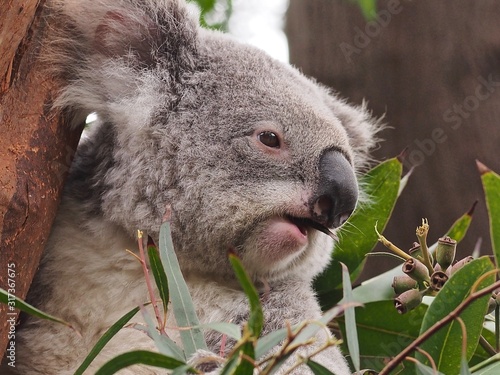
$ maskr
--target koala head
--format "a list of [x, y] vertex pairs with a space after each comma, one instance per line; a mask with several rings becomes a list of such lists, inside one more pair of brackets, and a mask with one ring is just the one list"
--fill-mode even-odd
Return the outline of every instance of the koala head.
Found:
[[80, 44], [70, 48], [64, 45], [66, 38], [59, 38], [59, 56], [66, 56], [59, 68], [61, 74], [71, 81], [56, 104], [80, 114], [96, 111], [103, 123], [91, 131], [88, 145], [83, 145], [86, 159], [94, 157], [92, 187], [100, 192], [93, 196], [103, 217], [123, 227], [131, 234], [142, 228], [157, 236], [166, 206], [172, 209], [172, 235], [179, 260], [187, 276], [229, 280], [233, 274], [226, 256], [230, 249], [240, 255], [246, 268], [255, 279], [275, 280], [290, 277], [310, 279], [327, 265], [332, 248], [333, 240], [325, 233], [342, 225], [355, 208], [359, 193], [355, 174], [366, 162], [369, 149], [375, 144], [376, 124], [364, 108], [353, 107], [291, 67], [276, 61], [259, 50], [240, 43], [221, 33], [200, 29], [195, 18], [181, 2], [172, 0], [123, 1], [110, 5], [93, 5], [92, 12], [85, 12], [86, 2], [65, 0], [56, 14], [63, 15], [68, 26], [65, 32], [76, 36]]

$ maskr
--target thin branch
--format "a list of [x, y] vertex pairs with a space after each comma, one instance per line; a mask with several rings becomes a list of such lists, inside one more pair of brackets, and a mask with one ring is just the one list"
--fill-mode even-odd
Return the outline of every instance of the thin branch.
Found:
[[402, 351], [389, 362], [379, 374], [380, 375], [387, 375], [399, 365], [416, 347], [420, 345], [428, 339], [434, 334], [454, 319], [456, 319], [464, 309], [468, 307], [473, 301], [484, 296], [500, 287], [500, 281], [498, 281], [493, 284], [477, 292], [472, 293], [444, 318], [437, 322]]

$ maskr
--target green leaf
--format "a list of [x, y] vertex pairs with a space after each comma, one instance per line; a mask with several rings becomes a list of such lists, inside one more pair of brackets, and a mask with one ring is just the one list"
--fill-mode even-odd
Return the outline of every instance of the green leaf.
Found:
[[5, 290], [0, 287], [0, 303], [7, 305], [7, 309], [11, 312], [15, 312], [16, 309], [23, 311], [33, 316], [54, 322], [64, 325], [72, 329], [79, 334], [80, 334], [71, 324], [63, 320], [46, 313], [45, 313]]
[[192, 328], [200, 325], [188, 288], [184, 279], [174, 250], [170, 232], [170, 226], [169, 222], [164, 222], [160, 229], [160, 259], [165, 268], [165, 272], [167, 276], [173, 311], [178, 327], [189, 327], [192, 329], [184, 330], [180, 330], [181, 339], [186, 357], [189, 358], [199, 349], [208, 350], [203, 333], [200, 328]]
[[232, 266], [236, 276], [246, 295], [249, 301], [250, 307], [250, 313], [248, 321], [248, 327], [253, 337], [258, 338], [262, 330], [264, 319], [263, 312], [258, 293], [245, 270], [244, 269], [239, 258], [233, 253], [229, 253], [229, 260]]
[[446, 234], [446, 235], [455, 240], [459, 242], [463, 239], [468, 230], [472, 220], [472, 216], [474, 211], [477, 204], [477, 200], [472, 206], [471, 209], [454, 222], [453, 224]]
[[[494, 268], [488, 257], [482, 257], [471, 262], [454, 273], [434, 299], [426, 313], [421, 328], [420, 334], [424, 333], [434, 324], [445, 317], [469, 296], [473, 284], [483, 275]], [[420, 347], [433, 358], [438, 370], [446, 374], [460, 374], [462, 351], [462, 331], [458, 321], [453, 321], [433, 334], [431, 338], [424, 342]], [[476, 349], [482, 329], [488, 303], [490, 296], [485, 296], [471, 303], [460, 316], [463, 320], [467, 329], [467, 360], [471, 358]], [[492, 275], [481, 282], [478, 290], [494, 283], [494, 276]], [[420, 353], [416, 353], [416, 358], [423, 363], [429, 365], [428, 358]]]
[[[379, 301], [368, 303], [362, 308], [356, 308], [356, 318], [358, 338], [360, 349], [361, 368], [371, 368], [379, 372], [392, 357], [398, 354], [407, 346], [418, 337], [421, 323], [427, 307], [422, 305], [404, 315], [399, 314], [395, 308], [393, 301]], [[404, 362], [404, 374], [410, 374], [414, 373], [415, 365], [409, 362]], [[337, 319], [341, 329], [343, 337], [346, 337], [345, 319], [341, 317]], [[394, 374], [401, 373], [394, 370]]]
[[419, 375], [443, 375], [443, 373], [442, 372], [436, 371], [430, 367], [422, 364], [423, 363], [418, 362], [416, 363], [417, 373]]
[[363, 15], [367, 21], [374, 20], [377, 16], [377, 0], [355, 0], [360, 8], [363, 14]]
[[164, 314], [166, 314], [168, 310], [169, 296], [168, 279], [161, 261], [159, 252], [156, 246], [149, 235], [148, 240], [147, 248], [151, 271], [152, 271], [159, 294], [162, 301]]
[[340, 286], [342, 273], [340, 263], [344, 263], [350, 271], [356, 270], [360, 272], [366, 256], [377, 244], [378, 238], [374, 229], [376, 223], [378, 223], [378, 228], [383, 231], [391, 214], [397, 198], [401, 180], [402, 164], [398, 158], [392, 158], [378, 165], [361, 178], [360, 183], [371, 200], [370, 204], [360, 205], [339, 232], [339, 242], [335, 245], [332, 255], [332, 261], [330, 265], [315, 281], [314, 286], [319, 296], [322, 307], [326, 309], [336, 304], [341, 298]]
[[482, 183], [485, 194], [486, 203], [489, 217], [491, 242], [495, 259], [495, 263], [499, 268], [500, 262], [500, 176], [481, 163], [477, 161], [479, 172], [480, 170]]
[[[347, 307], [345, 310], [346, 337], [347, 341], [348, 351], [350, 355], [351, 360], [356, 371], [360, 371], [360, 359], [359, 346], [356, 326], [355, 311], [355, 307]], [[349, 275], [349, 271], [345, 265], [342, 264], [343, 284], [344, 298], [344, 302], [347, 303], [353, 302], [352, 287]]]
[[184, 362], [186, 358], [183, 352], [177, 345], [173, 340], [166, 336], [160, 335], [153, 320], [148, 312], [143, 308], [141, 308], [141, 312], [143, 316], [145, 322], [148, 335], [152, 338], [161, 354], [177, 359]]
[[105, 332], [94, 346], [83, 362], [75, 372], [75, 375], [80, 375], [84, 373], [84, 372], [100, 352], [104, 347], [126, 323], [128, 323], [132, 317], [136, 315], [139, 310], [139, 307], [136, 307], [124, 315], [116, 322]]
[[462, 356], [461, 359], [460, 375], [471, 375], [471, 372], [468, 365], [468, 361], [466, 357]]
[[489, 358], [483, 362], [475, 366], [476, 370], [473, 370], [473, 375], [498, 375], [500, 372], [500, 354], [497, 353], [497, 354], [492, 357]]
[[268, 353], [272, 349], [279, 344], [288, 336], [288, 332], [286, 328], [282, 328], [271, 332], [265, 336], [261, 337], [257, 342], [255, 352], [256, 358], [260, 358]]
[[[138, 350], [121, 354], [115, 357], [102, 366], [94, 375], [108, 375], [113, 374], [122, 369], [135, 364], [141, 364], [168, 369], [174, 369], [180, 366], [185, 366], [185, 363], [176, 359], [157, 353], [142, 350]], [[190, 369], [190, 371], [195, 371], [194, 369]]]
[[334, 375], [333, 373], [326, 368], [320, 364], [309, 359], [305, 362], [314, 374], [315, 375]]
[[231, 375], [252, 375], [254, 371], [254, 365], [249, 360], [249, 358], [254, 361], [255, 357], [255, 352], [253, 342], [249, 341], [243, 344], [238, 352], [238, 363]]
[[238, 341], [242, 338], [241, 329], [239, 325], [233, 323], [223, 322], [215, 322], [211, 323], [201, 324], [195, 328], [214, 330]]

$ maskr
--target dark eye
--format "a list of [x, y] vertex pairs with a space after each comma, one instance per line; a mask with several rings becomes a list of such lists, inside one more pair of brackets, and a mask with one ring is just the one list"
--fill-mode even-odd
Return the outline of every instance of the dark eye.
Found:
[[262, 143], [268, 147], [273, 148], [280, 148], [280, 141], [278, 136], [276, 133], [269, 131], [263, 131], [257, 135], [258, 140]]

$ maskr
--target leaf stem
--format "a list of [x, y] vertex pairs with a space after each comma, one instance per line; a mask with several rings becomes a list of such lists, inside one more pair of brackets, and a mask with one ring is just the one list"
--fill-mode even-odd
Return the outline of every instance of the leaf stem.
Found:
[[377, 225], [375, 225], [375, 231], [378, 237], [379, 242], [381, 242], [384, 246], [390, 250], [395, 254], [405, 260], [411, 259], [412, 257], [408, 254], [406, 253], [398, 247], [388, 240], [382, 235], [378, 232], [377, 227]]

